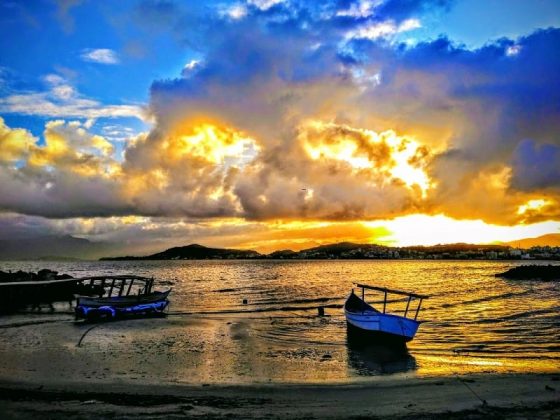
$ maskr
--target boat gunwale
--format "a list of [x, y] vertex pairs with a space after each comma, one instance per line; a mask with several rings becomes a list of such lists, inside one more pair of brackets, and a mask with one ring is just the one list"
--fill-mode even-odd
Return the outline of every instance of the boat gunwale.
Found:
[[387, 288], [383, 287], [366, 285], [361, 283], [353, 283], [358, 287], [364, 289], [380, 291], [387, 293], [390, 293], [403, 295], [412, 297], [420, 299], [427, 299], [431, 297], [428, 295], [422, 295], [417, 293], [404, 291], [400, 290]]
[[[154, 291], [149, 294], [133, 295], [120, 296], [102, 297], [77, 296], [77, 302], [76, 306], [86, 306], [90, 307], [100, 305], [100, 306], [123, 305], [134, 305], [146, 301], [149, 303], [160, 301], [166, 299], [173, 289], [171, 288], [164, 291]], [[157, 297], [159, 299], [149, 299]]]

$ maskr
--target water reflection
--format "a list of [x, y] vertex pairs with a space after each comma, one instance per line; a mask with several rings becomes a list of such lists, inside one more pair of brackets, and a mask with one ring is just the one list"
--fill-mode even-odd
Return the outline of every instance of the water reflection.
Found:
[[[134, 274], [173, 281], [170, 316], [160, 332], [148, 334], [149, 346], [136, 335], [138, 345], [153, 358], [154, 351], [182, 378], [206, 380], [200, 373], [206, 368], [216, 374], [216, 381], [223, 380], [224, 372], [231, 372], [231, 381], [249, 379], [291, 381], [352, 380], [358, 375], [374, 375], [405, 371], [420, 375], [448, 375], [450, 363], [462, 372], [486, 372], [489, 365], [496, 372], [557, 372], [560, 361], [559, 282], [507, 281], [493, 276], [523, 262], [487, 261], [369, 260], [281, 261], [207, 261], [0, 262], [0, 270], [36, 271], [45, 268], [79, 277], [103, 274]], [[431, 297], [422, 308], [420, 318], [425, 321], [413, 341], [408, 346], [416, 360], [405, 352], [395, 359], [393, 353], [346, 344], [346, 323], [340, 308], [353, 283], [372, 283], [372, 272], [377, 286], [429, 293]], [[201, 318], [223, 317], [210, 339], [206, 330], [190, 327], [191, 314], [204, 314]], [[5, 335], [17, 329], [0, 329], [0, 356], [3, 348], [10, 352], [18, 335]], [[226, 323], [236, 324], [238, 317], [248, 321], [247, 337], [239, 339], [241, 333]], [[246, 352], [251, 369], [238, 371], [227, 366], [237, 366], [240, 353]], [[53, 304], [56, 316], [73, 312], [66, 302]], [[102, 327], [91, 337], [90, 346], [110, 328]], [[160, 353], [160, 344], [168, 341], [170, 334], [176, 343], [166, 347], [169, 351]], [[176, 366], [187, 361], [197, 368], [178, 370]], [[110, 350], [128, 357], [130, 347]], [[326, 317], [317, 317], [317, 305], [326, 308]], [[200, 339], [185, 347], [185, 335], [192, 340], [192, 333]], [[186, 322], [188, 327], [169, 327], [174, 322]], [[258, 356], [258, 364], [248, 357], [252, 355]], [[50, 307], [41, 311], [50, 317]], [[9, 318], [3, 317], [0, 323], [11, 322]], [[41, 355], [45, 348], [37, 346], [37, 350]], [[29, 344], [38, 342], [32, 335]]]
[[347, 341], [348, 363], [350, 368], [359, 376], [370, 376], [384, 374], [402, 373], [417, 370], [417, 365], [416, 360], [408, 351], [406, 344], [387, 344], [373, 343], [355, 334], [347, 333]]

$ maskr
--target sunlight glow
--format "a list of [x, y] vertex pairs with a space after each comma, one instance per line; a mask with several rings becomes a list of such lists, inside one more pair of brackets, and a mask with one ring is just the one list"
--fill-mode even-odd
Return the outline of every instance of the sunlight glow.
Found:
[[335, 159], [344, 161], [350, 164], [354, 168], [359, 169], [372, 168], [373, 166], [372, 162], [365, 156], [356, 156], [357, 150], [356, 144], [350, 141], [345, 141], [343, 140], [336, 144], [328, 144], [319, 145], [313, 148], [306, 144], [306, 149], [310, 156], [314, 160], [318, 160], [324, 157], [331, 159]]
[[401, 181], [409, 188], [419, 187], [424, 199], [428, 189], [432, 188], [434, 185], [425, 171], [428, 162], [429, 154], [426, 148], [410, 137], [397, 135], [392, 129], [379, 133], [371, 130], [355, 128], [317, 121], [310, 121], [302, 129], [304, 150], [314, 160], [329, 159], [347, 162], [355, 170], [369, 169], [373, 172], [386, 175], [388, 179]]
[[254, 140], [243, 136], [242, 133], [229, 129], [223, 129], [217, 126], [210, 124], [201, 124], [191, 128], [192, 133], [180, 136], [176, 152], [180, 155], [186, 154], [200, 158], [216, 164], [245, 164], [255, 156], [257, 151], [257, 147]]
[[401, 180], [409, 187], [416, 185], [422, 190], [422, 196], [425, 197], [427, 191], [431, 186], [430, 180], [428, 176], [421, 167], [413, 166], [411, 162], [414, 160], [420, 148], [419, 144], [413, 140], [406, 138], [400, 138], [392, 131], [381, 133], [386, 135], [387, 142], [393, 149], [392, 158], [396, 164], [390, 170], [392, 176]]
[[535, 200], [530, 200], [526, 203], [523, 205], [519, 206], [517, 213], [517, 214], [522, 215], [530, 211], [533, 211], [538, 210], [550, 204], [550, 202], [544, 199], [533, 199]]
[[442, 215], [431, 216], [418, 214], [397, 218], [393, 220], [365, 222], [366, 225], [372, 228], [385, 227], [393, 233], [385, 239], [390, 240], [394, 246], [431, 245], [450, 243], [469, 243], [478, 244], [502, 242], [509, 242], [529, 237], [536, 237], [553, 232], [560, 232], [560, 222], [550, 221], [526, 225], [508, 226], [499, 226], [486, 223], [481, 220], [458, 220]]

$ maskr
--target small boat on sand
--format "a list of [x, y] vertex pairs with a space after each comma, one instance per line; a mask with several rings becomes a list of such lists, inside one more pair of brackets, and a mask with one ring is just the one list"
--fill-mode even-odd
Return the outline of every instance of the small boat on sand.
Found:
[[[344, 309], [349, 334], [360, 337], [369, 341], [387, 344], [403, 344], [413, 339], [421, 322], [417, 320], [423, 298], [427, 300], [428, 296], [380, 287], [359, 284], [355, 285], [361, 289], [361, 297], [357, 296], [352, 289], [344, 305]], [[382, 312], [365, 301], [365, 290], [372, 290], [384, 293], [383, 306]], [[388, 303], [406, 302], [406, 308], [401, 315], [386, 312]], [[405, 295], [405, 299], [388, 300], [388, 294]], [[411, 303], [416, 300], [418, 302], [413, 309]]]
[[[134, 316], [150, 316], [163, 314], [169, 303], [168, 296], [172, 290], [158, 291], [152, 291], [154, 279], [136, 276], [112, 276], [108, 278], [100, 276], [91, 278], [91, 286], [98, 288], [101, 292], [99, 297], [78, 296], [75, 310], [76, 318], [82, 318], [86, 320], [108, 320]], [[118, 294], [113, 296], [113, 291]], [[107, 278], [112, 281], [106, 282]]]

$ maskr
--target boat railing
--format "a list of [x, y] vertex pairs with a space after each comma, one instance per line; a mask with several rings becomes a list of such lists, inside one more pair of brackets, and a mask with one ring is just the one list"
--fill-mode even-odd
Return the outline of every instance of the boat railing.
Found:
[[131, 275], [115, 275], [113, 276], [92, 276], [72, 279], [85, 286], [89, 286], [90, 290], [97, 290], [100, 297], [128, 296], [132, 294], [139, 295], [151, 294], [154, 282], [154, 278]]
[[[384, 293], [382, 313], [386, 314], [387, 307], [387, 303], [400, 302], [406, 301], [406, 307], [404, 311], [403, 317], [407, 318], [410, 310], [410, 314], [414, 313], [414, 320], [417, 320], [423, 300], [429, 298], [429, 296], [400, 290], [362, 284], [360, 283], [355, 283], [357, 287], [362, 288], [362, 300], [365, 304], [365, 290], [372, 290]], [[406, 296], [408, 298], [402, 299], [388, 299], [388, 294], [394, 294]], [[415, 308], [411, 307], [411, 303], [415, 300], [419, 301]]]

